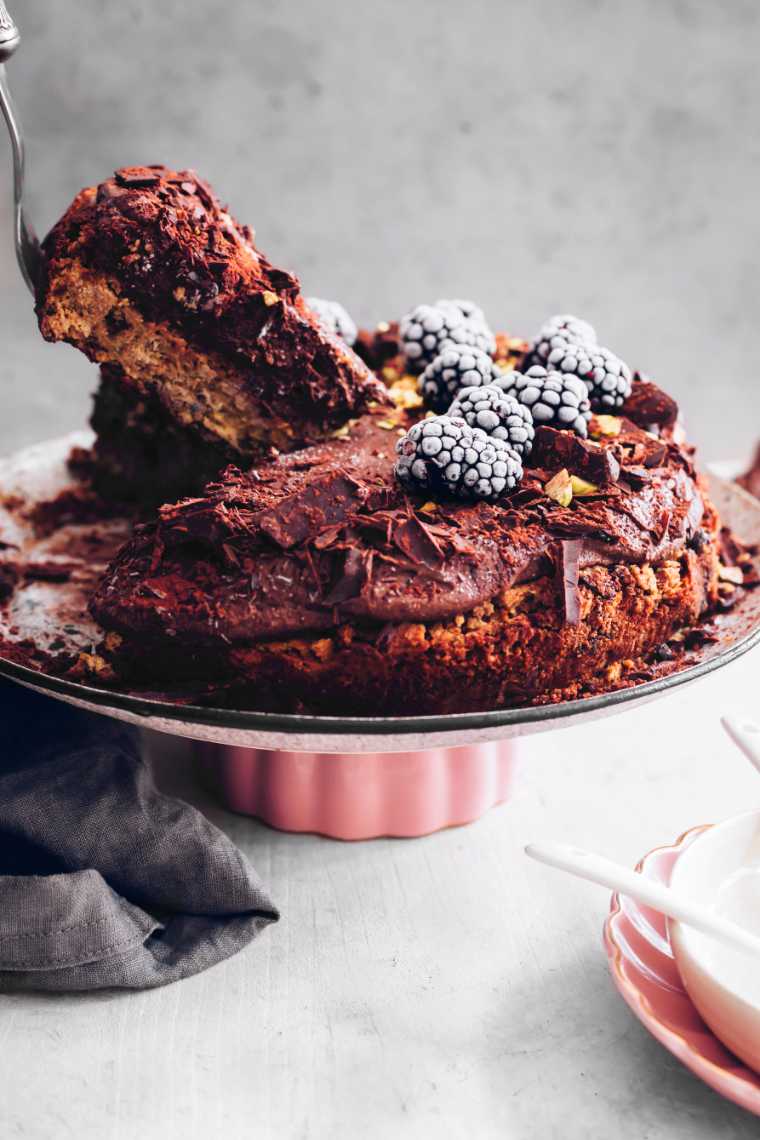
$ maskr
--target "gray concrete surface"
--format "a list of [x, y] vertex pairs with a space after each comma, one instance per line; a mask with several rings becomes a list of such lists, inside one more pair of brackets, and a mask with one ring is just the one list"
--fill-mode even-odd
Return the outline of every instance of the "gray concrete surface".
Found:
[[[35, 219], [46, 230], [83, 184], [98, 181], [117, 165], [145, 161], [193, 165], [214, 183], [240, 217], [254, 224], [265, 252], [301, 274], [307, 290], [339, 298], [363, 321], [373, 321], [442, 295], [471, 295], [483, 304], [494, 324], [529, 333], [554, 310], [572, 310], [594, 321], [605, 343], [679, 395], [706, 458], [743, 454], [760, 432], [760, 385], [757, 378], [758, 257], [760, 8], [751, 0], [473, 0], [381, 0], [199, 3], [195, 0], [78, 1], [14, 0], [25, 42], [9, 70], [29, 139], [29, 170]], [[1, 450], [76, 426], [85, 419], [94, 370], [73, 349], [40, 344], [25, 293], [10, 256], [8, 146], [0, 139], [0, 320]]]

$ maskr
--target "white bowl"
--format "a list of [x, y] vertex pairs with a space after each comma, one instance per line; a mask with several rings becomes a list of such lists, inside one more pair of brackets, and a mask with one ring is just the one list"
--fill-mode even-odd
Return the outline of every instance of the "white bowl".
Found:
[[[726, 1047], [753, 1069], [760, 1072], [760, 960], [745, 952], [734, 950], [680, 922], [668, 920], [670, 939], [679, 973], [690, 998], [705, 1022]], [[733, 817], [707, 830], [676, 860], [670, 886], [695, 901], [714, 909], [760, 936], [760, 810]]]

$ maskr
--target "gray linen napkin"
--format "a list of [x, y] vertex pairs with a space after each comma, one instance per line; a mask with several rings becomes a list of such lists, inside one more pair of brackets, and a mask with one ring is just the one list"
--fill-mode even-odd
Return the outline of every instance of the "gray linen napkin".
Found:
[[140, 755], [136, 731], [103, 717], [88, 714], [9, 683], [0, 683], [0, 990], [32, 989], [61, 991], [153, 987], [187, 977], [236, 953], [279, 916], [250, 864], [223, 833], [191, 806], [160, 793]]

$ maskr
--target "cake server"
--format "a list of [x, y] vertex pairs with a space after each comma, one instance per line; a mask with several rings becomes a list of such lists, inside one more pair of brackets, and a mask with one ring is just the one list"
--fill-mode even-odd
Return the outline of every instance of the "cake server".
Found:
[[697, 903], [666, 885], [603, 857], [573, 846], [556, 843], [529, 844], [525, 849], [526, 855], [538, 861], [613, 890], [722, 942], [730, 947], [760, 956], [760, 938], [706, 906]]
[[42, 259], [39, 242], [28, 218], [24, 206], [24, 184], [25, 162], [24, 142], [20, 122], [10, 92], [5, 65], [19, 46], [20, 34], [14, 21], [8, 12], [2, 0], [0, 0], [0, 105], [8, 130], [11, 142], [14, 174], [14, 240], [17, 259], [21, 272], [30, 291], [35, 295]]

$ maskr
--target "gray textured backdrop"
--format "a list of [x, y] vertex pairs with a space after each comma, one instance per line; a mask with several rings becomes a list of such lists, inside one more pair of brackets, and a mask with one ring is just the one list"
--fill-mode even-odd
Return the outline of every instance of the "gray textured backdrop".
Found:
[[[25, 39], [9, 71], [28, 137], [31, 199], [39, 229], [47, 229], [82, 185], [98, 181], [118, 165], [156, 161], [195, 167], [211, 180], [239, 217], [254, 224], [261, 246], [275, 260], [300, 273], [307, 291], [340, 298], [361, 321], [373, 321], [442, 295], [470, 295], [483, 304], [493, 324], [529, 335], [550, 312], [567, 309], [594, 321], [605, 343], [678, 394], [706, 458], [745, 453], [760, 430], [760, 390], [757, 377], [760, 5], [753, 0], [428, 0], [319, 0], [230, 0], [222, 6], [175, 0], [76, 0], [9, 0]], [[71, 348], [41, 343], [11, 253], [9, 154], [4, 140], [0, 178], [0, 379], [5, 402], [0, 428], [2, 450], [77, 426], [85, 420], [94, 369]]]

